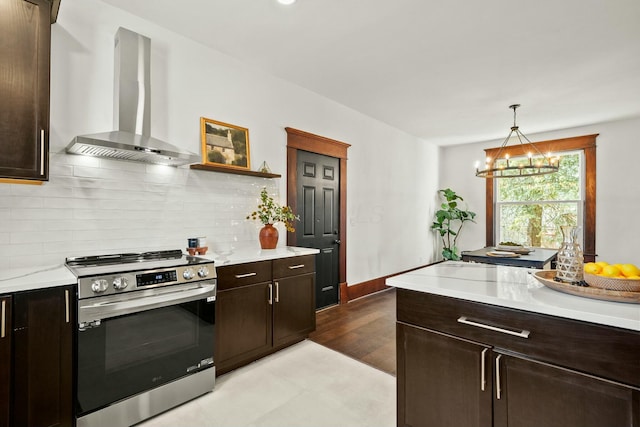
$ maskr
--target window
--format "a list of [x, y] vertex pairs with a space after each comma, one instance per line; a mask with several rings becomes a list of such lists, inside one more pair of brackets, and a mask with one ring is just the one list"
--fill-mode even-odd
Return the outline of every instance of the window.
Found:
[[[536, 177], [497, 179], [487, 179], [486, 184], [487, 188], [486, 223], [487, 228], [486, 245], [492, 246], [501, 241], [512, 241], [538, 247], [558, 248], [563, 240], [558, 226], [565, 225], [577, 225], [582, 227], [582, 245], [586, 261], [595, 261], [595, 141], [598, 134], [579, 137], [546, 141], [534, 143], [541, 152], [551, 152], [561, 156], [560, 169], [558, 173]], [[508, 147], [502, 152], [511, 156], [514, 162], [521, 153], [515, 152], [515, 148]], [[499, 148], [486, 149], [487, 157], [494, 157]]]
[[[497, 180], [495, 187], [495, 214], [494, 219], [496, 236], [495, 240], [499, 242], [515, 242], [529, 246], [548, 248], [559, 248], [562, 242], [562, 235], [558, 226], [569, 225], [583, 227], [583, 197], [584, 193], [583, 152], [560, 153], [560, 170], [556, 173], [539, 176]], [[520, 161], [528, 163], [528, 157], [512, 158], [510, 163], [517, 166]]]

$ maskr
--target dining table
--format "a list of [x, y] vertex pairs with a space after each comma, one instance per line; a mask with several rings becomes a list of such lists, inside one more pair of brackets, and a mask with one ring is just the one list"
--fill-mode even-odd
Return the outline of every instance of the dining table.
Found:
[[523, 252], [530, 251], [527, 253], [517, 253], [510, 251], [501, 250], [493, 246], [490, 246], [475, 250], [462, 252], [462, 261], [469, 262], [473, 262], [498, 265], [502, 265], [541, 269], [550, 269], [555, 268], [555, 263], [557, 256], [557, 249], [539, 248], [528, 248], [518, 252]]

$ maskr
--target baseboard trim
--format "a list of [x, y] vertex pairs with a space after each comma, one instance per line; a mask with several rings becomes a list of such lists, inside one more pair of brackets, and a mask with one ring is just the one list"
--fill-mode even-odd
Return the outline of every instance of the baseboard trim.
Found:
[[348, 286], [346, 282], [343, 282], [339, 284], [339, 304], [343, 304], [347, 303], [349, 299], [348, 294]]
[[390, 288], [385, 283], [388, 278], [409, 272], [432, 265], [440, 263], [444, 261], [438, 261], [436, 262], [424, 265], [400, 272], [359, 283], [354, 285], [348, 286], [346, 282], [340, 284], [340, 304], [344, 304], [361, 297]]

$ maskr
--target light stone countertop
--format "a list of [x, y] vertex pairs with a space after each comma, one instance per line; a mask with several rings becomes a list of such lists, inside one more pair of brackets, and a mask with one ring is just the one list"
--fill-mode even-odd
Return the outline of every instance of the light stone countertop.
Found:
[[521, 310], [621, 328], [640, 331], [640, 304], [604, 301], [567, 294], [548, 288], [535, 279], [531, 273], [539, 270], [528, 269], [517, 267], [448, 261], [392, 277], [386, 280], [387, 285], [401, 288]]
[[214, 261], [216, 267], [260, 261], [314, 254], [319, 254], [319, 249], [288, 246], [265, 250], [261, 249], [257, 246], [244, 247], [231, 249], [225, 252], [208, 251], [206, 255], [195, 255], [197, 256], [209, 259]]
[[[9, 293], [76, 284], [77, 280], [65, 264], [32, 268], [21, 268], [0, 270], [0, 295]], [[209, 252], [201, 257], [214, 260], [216, 266], [229, 265], [297, 256], [315, 254], [319, 253], [318, 249], [295, 247], [281, 247], [271, 250], [262, 250], [258, 247], [246, 247], [230, 250], [229, 253], [222, 253]]]
[[0, 270], [0, 294], [61, 286], [77, 284], [77, 279], [64, 264], [51, 266], [32, 268], [21, 268]]

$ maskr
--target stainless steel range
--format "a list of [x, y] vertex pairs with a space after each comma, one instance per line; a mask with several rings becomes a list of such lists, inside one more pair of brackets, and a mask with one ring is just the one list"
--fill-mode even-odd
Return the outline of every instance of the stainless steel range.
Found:
[[66, 265], [78, 277], [77, 394], [76, 415], [78, 427], [89, 426], [129, 426], [213, 390], [215, 381], [214, 352], [216, 281], [216, 272], [213, 262], [203, 258], [185, 255], [179, 250], [67, 258]]

